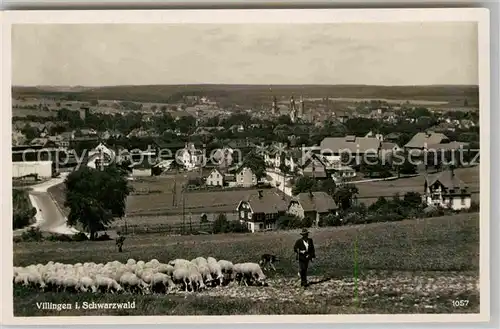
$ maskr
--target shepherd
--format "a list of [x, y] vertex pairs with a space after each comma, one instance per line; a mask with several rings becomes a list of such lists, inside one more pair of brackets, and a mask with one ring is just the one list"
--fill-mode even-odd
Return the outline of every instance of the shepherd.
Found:
[[124, 236], [120, 235], [116, 238], [116, 244], [118, 248], [118, 251], [120, 252], [124, 251], [122, 249], [125, 238]]
[[307, 274], [308, 266], [310, 261], [315, 258], [315, 250], [314, 246], [313, 241], [309, 236], [309, 232], [305, 227], [301, 232], [302, 237], [296, 241], [294, 247], [294, 251], [296, 254], [296, 258], [299, 262], [299, 274], [301, 281], [301, 286], [305, 288], [308, 286], [307, 278]]

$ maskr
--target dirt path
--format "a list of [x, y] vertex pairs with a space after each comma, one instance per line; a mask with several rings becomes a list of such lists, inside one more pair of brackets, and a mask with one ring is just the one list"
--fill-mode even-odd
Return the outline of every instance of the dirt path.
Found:
[[[239, 298], [244, 298], [256, 301], [266, 301], [289, 302], [299, 301], [308, 304], [335, 303], [344, 304], [357, 304], [361, 307], [383, 303], [396, 307], [426, 309], [430, 311], [444, 307], [453, 308], [452, 300], [469, 300], [468, 308], [479, 307], [479, 281], [477, 276], [466, 274], [450, 272], [444, 273], [425, 273], [417, 275], [413, 273], [397, 272], [399, 273], [371, 273], [357, 281], [358, 298], [356, 300], [356, 284], [353, 278], [341, 279], [331, 279], [323, 277], [310, 277], [311, 286], [305, 290], [300, 287], [298, 278], [276, 278], [268, 280], [269, 286], [263, 287], [230, 285], [226, 287], [211, 288], [199, 293], [200, 296]], [[177, 292], [176, 294], [187, 294], [184, 292]]]

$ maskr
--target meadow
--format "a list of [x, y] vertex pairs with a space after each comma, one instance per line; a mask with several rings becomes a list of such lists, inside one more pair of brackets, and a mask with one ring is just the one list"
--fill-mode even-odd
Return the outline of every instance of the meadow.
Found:
[[[378, 181], [356, 184], [359, 190], [358, 201], [369, 205], [377, 201], [380, 196], [390, 198], [397, 193], [401, 196], [408, 192], [413, 192], [424, 193], [424, 188], [425, 176], [422, 175], [409, 178], [405, 178], [389, 181]], [[471, 193], [472, 201], [479, 202], [480, 193], [479, 195], [480, 187], [479, 188], [480, 169], [478, 165], [474, 167], [464, 168], [459, 168], [455, 170], [455, 174], [468, 186]]]
[[[56, 261], [65, 263], [123, 261], [131, 258], [144, 261], [156, 258], [162, 263], [177, 258], [191, 259], [198, 256], [211, 256], [236, 262], [257, 261], [262, 253], [274, 253], [280, 257], [276, 272], [268, 275], [270, 287], [250, 287], [238, 286], [218, 288], [195, 294], [153, 295], [126, 295], [46, 293], [15, 287], [14, 292], [15, 315], [96, 315], [100, 314], [161, 315], [257, 314], [380, 313], [422, 313], [479, 312], [479, 293], [476, 288], [479, 272], [479, 213], [418, 220], [316, 229], [310, 230], [315, 243], [317, 259], [311, 264], [310, 273], [313, 285], [306, 292], [297, 287], [297, 264], [292, 250], [294, 241], [299, 237], [298, 231], [281, 231], [250, 234], [231, 234], [192, 236], [169, 236], [158, 234], [130, 236], [125, 242], [123, 253], [118, 253], [114, 241], [92, 242], [23, 242], [14, 244], [14, 267]], [[136, 309], [127, 312], [106, 310], [92, 311], [71, 310], [58, 312], [37, 310], [33, 305], [37, 302], [70, 302], [85, 301], [137, 301]], [[469, 299], [468, 307], [454, 308], [451, 301], [457, 299]], [[356, 291], [353, 275], [356, 269], [357, 287]]]
[[[203, 190], [185, 192], [184, 209], [185, 217], [182, 216], [182, 185], [186, 180], [185, 175], [180, 174], [175, 177], [176, 194], [173, 193], [174, 181], [174, 175], [170, 175], [154, 177], [137, 177], [131, 183], [136, 192], [128, 197], [126, 203], [127, 225], [135, 225], [152, 226], [179, 224], [190, 219], [195, 225], [199, 224], [199, 216], [203, 213], [207, 214], [210, 221], [217, 213], [226, 213], [229, 219], [233, 219], [238, 202], [250, 193], [257, 193], [257, 189], [247, 189], [223, 191], [211, 191]], [[416, 192], [423, 193], [424, 181], [424, 175], [389, 181], [379, 181], [355, 184], [359, 188], [358, 201], [369, 205], [376, 202], [380, 195], [390, 199], [398, 192], [401, 196], [408, 192]], [[468, 185], [471, 192], [473, 201], [479, 202], [479, 166], [468, 168], [460, 168], [455, 170], [457, 176]], [[59, 205], [64, 205], [64, 184], [60, 184], [48, 189]], [[116, 221], [114, 226], [118, 227], [126, 224], [124, 219]], [[64, 209], [66, 216], [69, 212], [68, 209]]]

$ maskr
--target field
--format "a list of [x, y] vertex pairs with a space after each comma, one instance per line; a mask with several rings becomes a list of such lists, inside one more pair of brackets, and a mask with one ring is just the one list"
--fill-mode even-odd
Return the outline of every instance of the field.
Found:
[[[358, 201], [369, 205], [373, 203], [381, 196], [388, 198], [391, 198], [394, 194], [399, 193], [401, 197], [406, 193], [412, 191], [422, 193], [424, 192], [424, 184], [425, 180], [424, 176], [416, 176], [416, 177], [400, 179], [392, 181], [380, 181], [356, 184], [359, 190]], [[479, 170], [479, 166], [475, 167], [465, 168], [460, 168], [455, 170], [456, 175], [465, 183], [467, 184], [472, 195], [472, 201], [479, 202], [479, 179], [480, 175]]]
[[291, 94], [302, 95], [307, 98], [323, 98], [329, 96], [333, 96], [341, 98], [368, 99], [381, 99], [420, 100], [442, 102], [447, 106], [462, 106], [466, 97], [470, 106], [478, 106], [478, 86], [446, 86], [442, 85], [430, 86], [379, 86], [357, 85], [221, 85], [204, 85], [157, 85], [135, 86], [120, 86], [98, 87], [80, 90], [70, 91], [56, 88], [44, 89], [33, 87], [12, 87], [12, 93], [13, 97], [61, 98], [68, 97], [81, 100], [90, 100], [95, 99], [106, 100], [120, 100], [152, 103], [175, 102], [182, 100], [182, 95], [199, 95], [211, 98], [215, 97], [219, 103], [228, 104], [269, 103], [273, 94], [277, 97], [290, 97]]
[[[35, 263], [46, 263], [51, 260], [68, 263], [91, 261], [96, 262], [125, 261], [129, 258], [148, 260], [155, 258], [162, 262], [177, 258], [191, 259], [197, 256], [211, 256], [230, 260], [234, 262], [257, 261], [260, 254], [272, 251], [280, 257], [276, 273], [269, 274], [269, 287], [250, 287], [238, 286], [213, 288], [201, 293], [145, 296], [95, 294], [43, 293], [16, 287], [14, 291], [14, 308], [16, 316], [63, 315], [206, 315], [247, 314], [378, 313], [424, 313], [479, 312], [479, 293], [476, 288], [479, 265], [479, 214], [462, 214], [453, 216], [419, 220], [311, 230], [315, 242], [317, 258], [310, 268], [312, 285], [306, 292], [297, 287], [297, 266], [292, 251], [293, 243], [299, 236], [297, 231], [285, 231], [248, 234], [233, 234], [198, 236], [167, 236], [159, 234], [132, 236], [126, 239], [123, 253], [117, 252], [113, 241], [101, 242], [25, 242], [14, 245], [14, 266], [25, 266]], [[36, 302], [72, 303], [90, 300], [97, 302], [136, 301], [136, 308], [130, 311], [92, 310], [41, 311], [34, 306]], [[470, 303], [463, 308], [452, 307], [452, 300], [467, 299]], [[358, 294], [355, 293], [354, 268], [358, 271]]]
[[[250, 193], [257, 193], [257, 189], [248, 189], [224, 191], [194, 191], [186, 192], [184, 201], [185, 205], [184, 212], [186, 217], [182, 217], [182, 183], [187, 180], [181, 173], [176, 179], [176, 187], [177, 191], [175, 196], [176, 204], [173, 203], [174, 197], [173, 189], [174, 179], [173, 175], [154, 177], [136, 177], [132, 184], [138, 194], [127, 197], [127, 225], [144, 226], [150, 225], [153, 232], [156, 225], [180, 225], [183, 221], [187, 223], [191, 222], [194, 227], [199, 224], [199, 216], [203, 213], [207, 214], [209, 220], [213, 220], [217, 213], [226, 213], [229, 219], [233, 219], [237, 205], [241, 199]], [[381, 196], [390, 198], [396, 193], [403, 195], [407, 192], [412, 191], [423, 193], [424, 175], [410, 178], [404, 178], [392, 181], [380, 181], [356, 184], [359, 190], [358, 201], [369, 205], [373, 203]], [[467, 184], [472, 194], [472, 200], [479, 202], [479, 167], [456, 169], [456, 175]], [[64, 202], [64, 184], [60, 184], [49, 189], [57, 203], [61, 206]], [[116, 227], [125, 225], [125, 220], [115, 222]], [[64, 209], [67, 215], [68, 210]]]
[[[126, 210], [127, 218], [130, 224], [135, 222], [147, 224], [174, 223], [178, 223], [182, 222], [182, 185], [186, 180], [183, 174], [176, 175], [175, 184], [173, 175], [154, 177], [137, 177], [131, 183], [137, 194], [130, 195], [127, 199], [126, 204]], [[213, 214], [220, 213], [233, 213], [241, 199], [251, 193], [257, 193], [257, 189], [232, 189], [227, 191], [213, 191], [203, 190], [186, 192], [184, 199], [184, 210], [187, 217], [190, 213], [198, 215], [192, 217], [198, 218], [201, 213]], [[57, 203], [61, 205], [64, 204], [64, 184], [60, 184], [49, 189]], [[176, 187], [176, 194], [173, 193], [174, 183]], [[192, 173], [189, 175], [196, 175]], [[68, 213], [67, 209], [64, 210]]]
[[46, 117], [56, 117], [57, 113], [58, 112], [52, 111], [45, 111], [37, 109], [27, 109], [13, 108], [12, 111], [12, 116], [15, 117], [25, 117], [29, 116]]

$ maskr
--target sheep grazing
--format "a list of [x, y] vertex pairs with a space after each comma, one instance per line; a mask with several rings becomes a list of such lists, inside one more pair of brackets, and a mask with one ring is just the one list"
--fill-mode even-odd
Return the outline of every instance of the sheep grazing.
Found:
[[196, 269], [192, 268], [189, 272], [189, 280], [191, 288], [191, 291], [198, 291], [203, 289], [207, 287], [206, 286], [203, 281], [203, 277], [202, 276]]
[[212, 257], [196, 257], [190, 261], [185, 259], [173, 259], [166, 264], [154, 259], [147, 261], [129, 259], [124, 263], [115, 260], [102, 263], [89, 262], [72, 264], [65, 264], [51, 261], [46, 264], [34, 264], [24, 267], [13, 267], [13, 284], [32, 288], [60, 292], [89, 293], [119, 293], [123, 292], [145, 294], [152, 292], [157, 293], [171, 293], [179, 287], [181, 291], [192, 292], [199, 291], [213, 285], [223, 285], [233, 280], [237, 281], [241, 284], [262, 284], [266, 278], [259, 265], [255, 263], [243, 263], [235, 264], [226, 260], [217, 260]]
[[152, 292], [166, 293], [170, 293], [175, 286], [175, 285], [173, 281], [169, 275], [162, 273], [155, 273], [152, 278], [151, 287]]
[[201, 274], [205, 283], [211, 283], [213, 280], [210, 269], [208, 266], [204, 265], [199, 265], [198, 268], [199, 273]]
[[223, 284], [224, 275], [223, 275], [221, 267], [218, 262], [210, 261], [208, 263], [208, 267], [214, 279], [214, 283], [217, 282], [221, 285]]
[[108, 277], [102, 276], [97, 276], [95, 282], [95, 284], [98, 290], [102, 292], [114, 293], [123, 291], [123, 289], [117, 281]]
[[187, 265], [192, 264], [191, 262], [185, 259], [176, 259], [171, 261], [167, 264], [175, 267], [184, 266], [189, 266]]
[[123, 288], [123, 289], [133, 293], [138, 293], [145, 294], [150, 291], [147, 289], [149, 288], [147, 284], [143, 281], [136, 275], [135, 274], [130, 272], [125, 272], [122, 276], [119, 281], [119, 282]]
[[190, 281], [189, 279], [190, 273], [189, 269], [182, 267], [180, 267], [175, 269], [172, 276], [173, 282], [179, 284], [184, 285], [184, 288], [186, 292], [188, 292], [188, 288], [190, 285]]
[[263, 284], [266, 277], [263, 272], [259, 264], [255, 263], [241, 263], [239, 264], [235, 264], [233, 269], [236, 275], [235, 278], [236, 280], [239, 279], [239, 283], [244, 282], [248, 287], [248, 283], [252, 283], [254, 282], [258, 284]]
[[77, 285], [77, 290], [81, 291], [82, 292], [88, 292], [89, 290], [94, 293], [96, 293], [98, 289], [97, 288], [97, 287], [91, 277], [86, 276], [81, 278], [80, 278]]
[[170, 276], [172, 276], [174, 269], [175, 268], [171, 265], [167, 264], [159, 264], [157, 268], [158, 272], [161, 273], [166, 274]]

